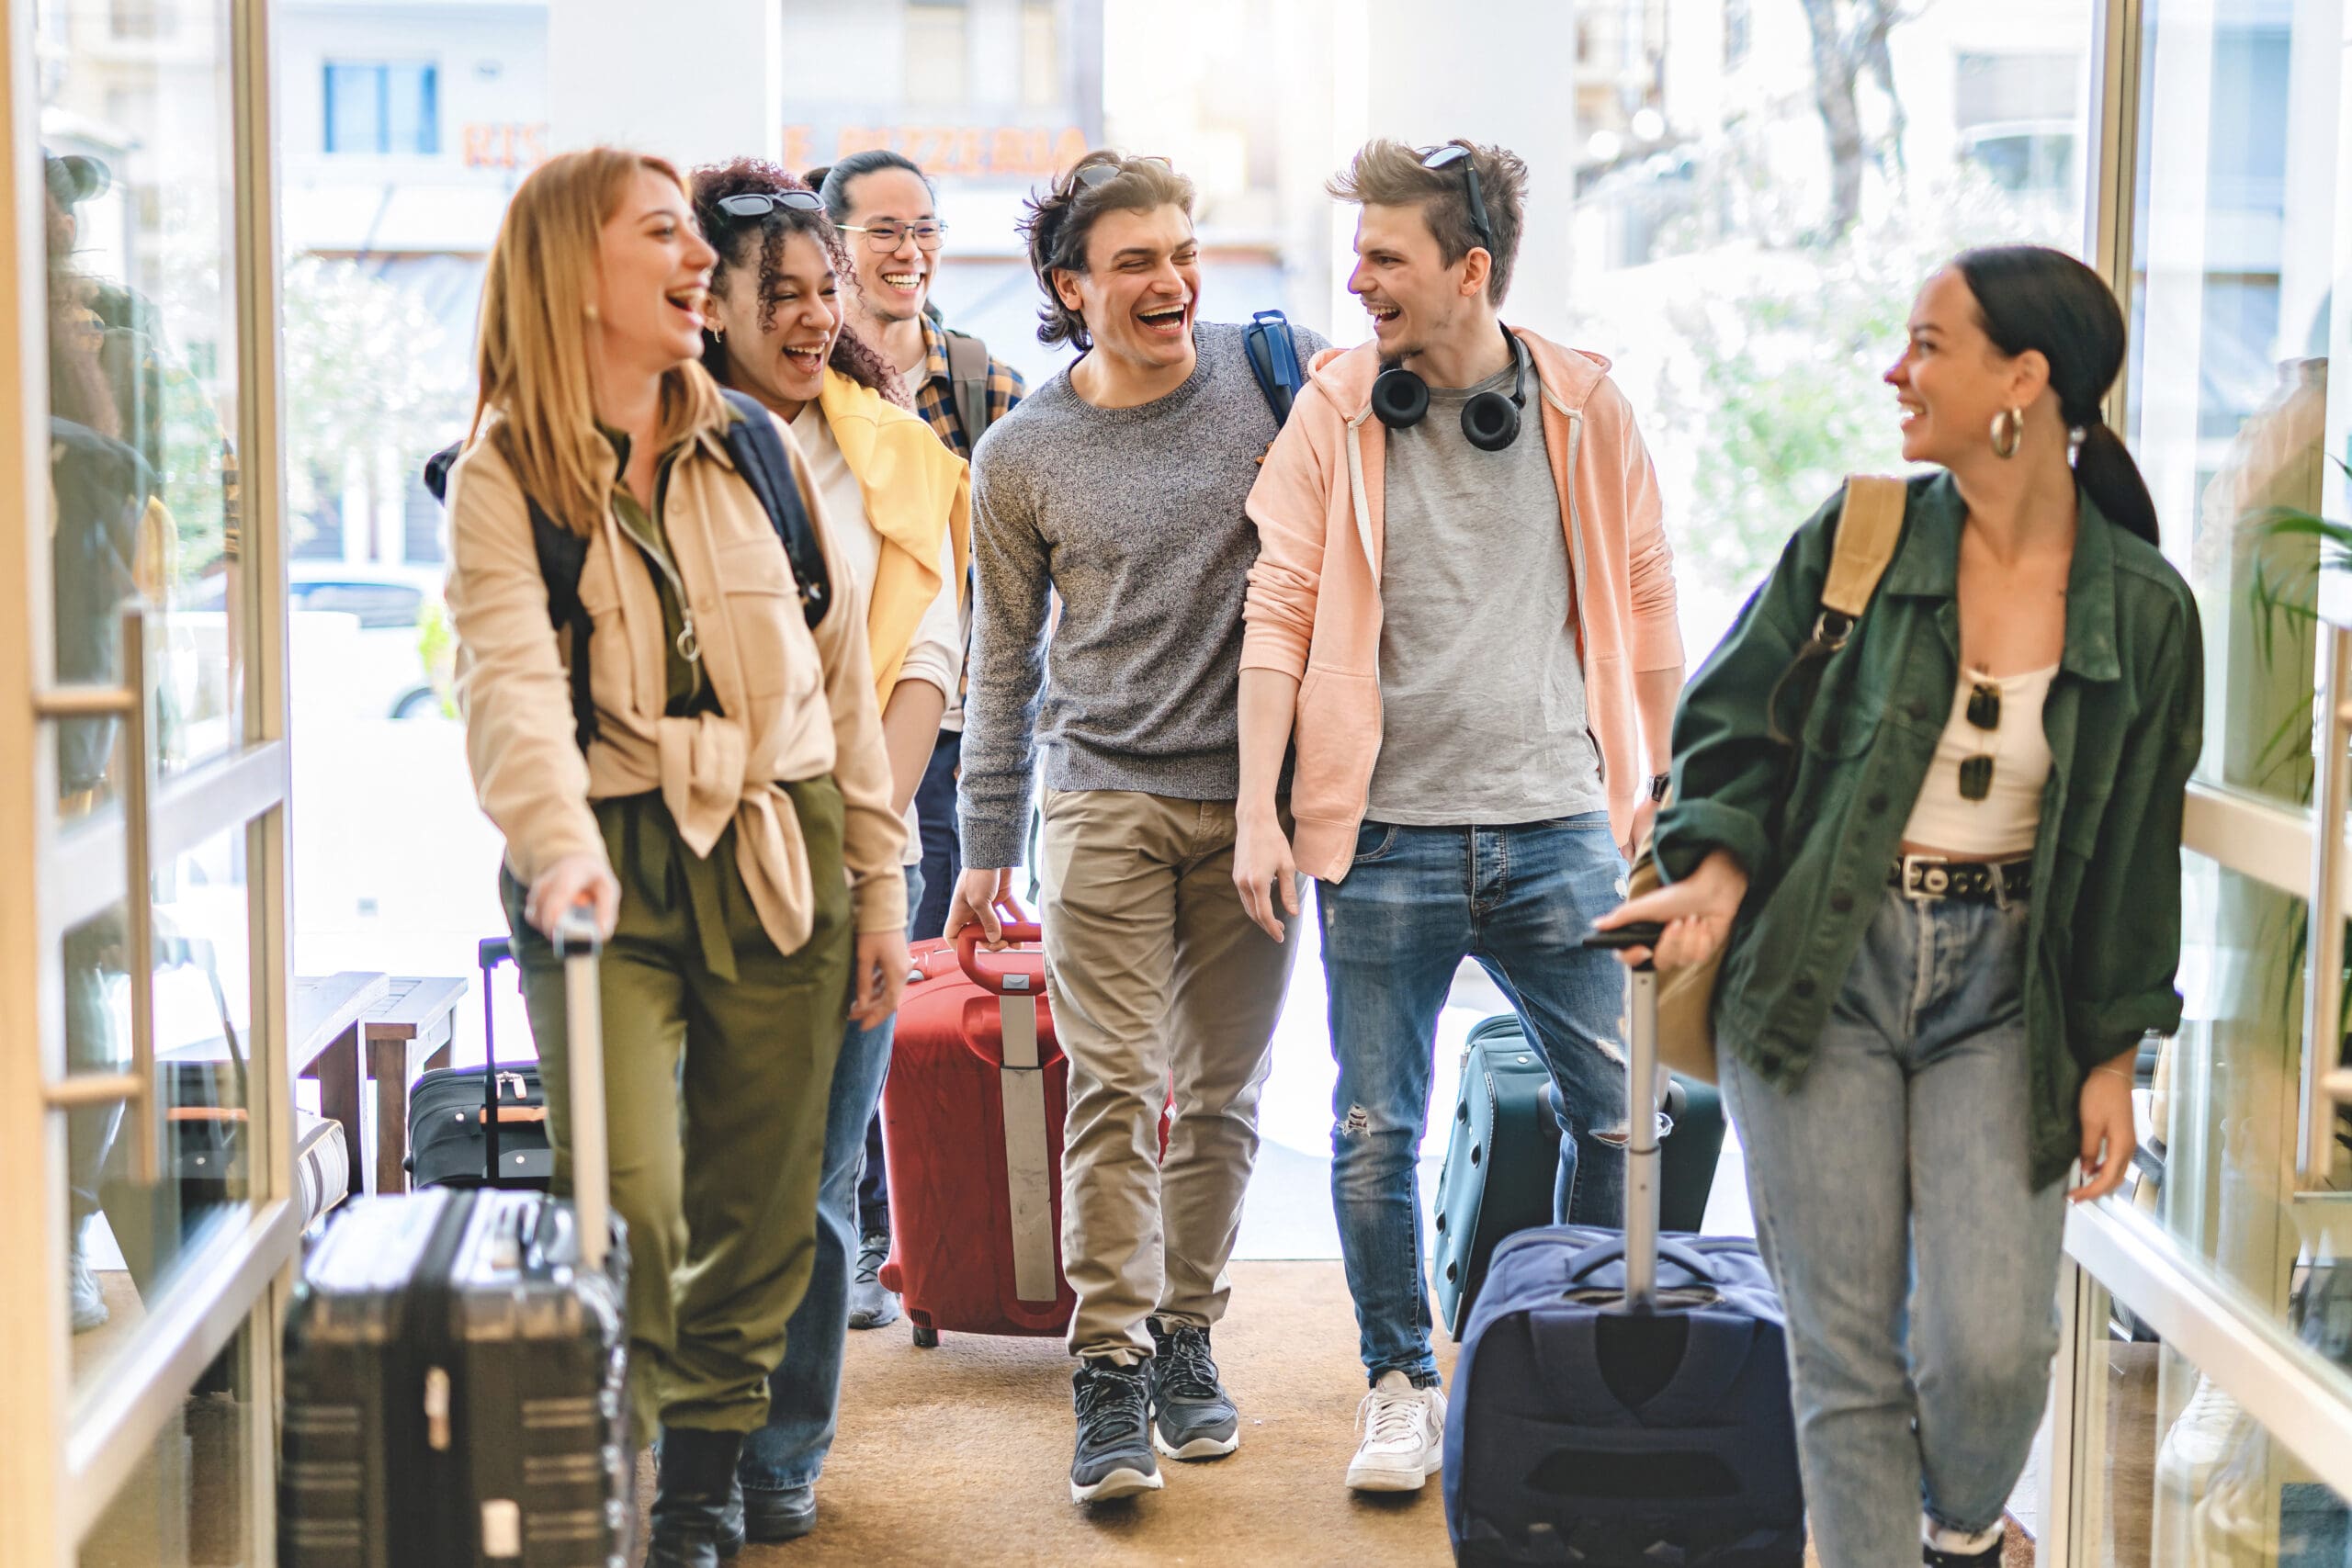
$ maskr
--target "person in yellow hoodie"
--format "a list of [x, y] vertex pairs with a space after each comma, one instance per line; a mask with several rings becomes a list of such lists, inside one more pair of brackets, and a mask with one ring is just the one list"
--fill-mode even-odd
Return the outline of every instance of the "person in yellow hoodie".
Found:
[[[693, 186], [697, 218], [717, 254], [704, 364], [722, 382], [752, 396], [786, 422], [808, 464], [808, 487], [820, 498], [820, 525], [868, 602], [867, 637], [891, 770], [893, 805], [908, 821], [909, 909], [920, 903], [921, 844], [911, 807], [949, 697], [958, 687], [962, 655], [957, 601], [969, 554], [969, 469], [911, 410], [897, 373], [842, 322], [857, 276], [839, 234], [812, 188], [771, 163], [747, 158], [695, 171]], [[888, 1249], [888, 1210], [861, 1215], [858, 1188], [891, 1048], [894, 1018], [846, 1029], [827, 1114], [817, 1267], [807, 1297], [787, 1325], [786, 1356], [772, 1379], [770, 1420], [746, 1442], [739, 1467], [745, 1529], [752, 1541], [790, 1540], [815, 1527], [814, 1484], [835, 1433], [845, 1326], [881, 1326], [898, 1314], [875, 1276]]]

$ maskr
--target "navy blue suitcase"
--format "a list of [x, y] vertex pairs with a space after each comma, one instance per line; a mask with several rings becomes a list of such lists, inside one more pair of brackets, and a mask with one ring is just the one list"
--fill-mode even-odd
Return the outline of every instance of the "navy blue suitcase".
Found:
[[1656, 976], [1645, 971], [1633, 976], [1628, 1081], [1635, 1097], [1628, 1153], [1626, 1231], [1560, 1225], [1521, 1232], [1498, 1247], [1461, 1341], [1449, 1406], [1442, 1472], [1448, 1528], [1459, 1564], [1577, 1564], [1588, 1568], [1800, 1568], [1806, 1541], [1781, 1310], [1756, 1244], [1744, 1238], [1659, 1237], [1660, 1146], [1655, 1132]]

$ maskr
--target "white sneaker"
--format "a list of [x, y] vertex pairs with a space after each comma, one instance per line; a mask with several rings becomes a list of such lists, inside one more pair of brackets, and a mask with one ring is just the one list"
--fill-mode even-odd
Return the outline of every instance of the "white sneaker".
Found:
[[1429, 1477], [1440, 1472], [1447, 1405], [1442, 1387], [1417, 1388], [1403, 1371], [1392, 1370], [1383, 1374], [1360, 1405], [1359, 1427], [1363, 1438], [1347, 1472], [1347, 1486], [1357, 1491], [1408, 1492], [1420, 1490]]
[[2236, 1402], [2201, 1372], [2191, 1398], [2165, 1434], [2156, 1460], [2155, 1475], [2158, 1485], [2178, 1495], [2195, 1498], [2204, 1493], [2216, 1469], [2234, 1449], [2246, 1420]]

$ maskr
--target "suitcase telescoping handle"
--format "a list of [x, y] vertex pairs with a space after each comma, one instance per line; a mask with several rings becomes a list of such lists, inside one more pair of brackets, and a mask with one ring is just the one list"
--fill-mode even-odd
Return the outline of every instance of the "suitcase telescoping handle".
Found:
[[[609, 1169], [598, 969], [602, 942], [591, 905], [575, 905], [558, 923], [553, 943], [565, 966], [568, 1063], [571, 1086], [573, 1205], [579, 1229], [581, 1261], [587, 1269], [604, 1269], [609, 1239]], [[513, 959], [511, 940], [492, 937], [479, 942], [478, 958], [483, 974], [488, 1168], [492, 1185], [497, 1180], [498, 1092], [490, 980], [496, 966]]]
[[[983, 933], [977, 923], [966, 926], [958, 934], [956, 949], [960, 966], [967, 976], [983, 989], [1001, 997], [1008, 993], [1032, 995], [1041, 990], [1039, 972], [1034, 967], [1026, 966], [1005, 969], [990, 969], [981, 963]], [[1035, 922], [1008, 921], [1001, 925], [1002, 937], [1009, 944], [1035, 943], [1042, 940], [1041, 929]]]
[[[1628, 1139], [1627, 1144], [1626, 1213], [1624, 1221], [1625, 1307], [1629, 1313], [1656, 1311], [1662, 1158], [1657, 1137], [1657, 975], [1647, 961], [1630, 970], [1627, 1028]], [[1653, 922], [1588, 933], [1583, 945], [1598, 949], [1652, 948], [1664, 936], [1664, 928]]]
[[592, 1273], [605, 1270], [610, 1229], [610, 1190], [599, 975], [602, 938], [593, 908], [583, 902], [566, 911], [557, 923], [552, 942], [564, 965], [571, 1111], [572, 1195], [582, 1265]]

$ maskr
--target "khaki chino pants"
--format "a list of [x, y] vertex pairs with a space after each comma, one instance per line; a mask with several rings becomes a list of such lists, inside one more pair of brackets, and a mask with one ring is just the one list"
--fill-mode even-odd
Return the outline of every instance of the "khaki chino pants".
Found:
[[[1227, 1269], [1259, 1140], [1255, 1118], [1296, 942], [1274, 942], [1247, 917], [1231, 880], [1236, 822], [1231, 801], [1185, 801], [1131, 791], [1046, 791], [1040, 843], [1041, 911], [1048, 988], [1058, 1041], [1069, 1062], [1062, 1240], [1067, 1275], [1078, 1300], [1068, 1344], [1074, 1354], [1131, 1361], [1151, 1351], [1146, 1317], [1207, 1328], [1222, 1316], [1230, 1291]], [[1158, 1149], [1158, 1123], [1172, 1086], [1173, 1115], [1164, 1159]]]

